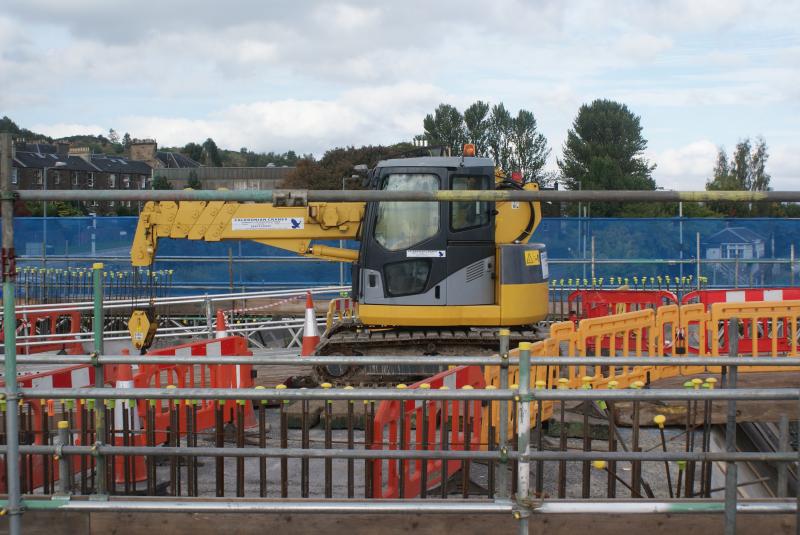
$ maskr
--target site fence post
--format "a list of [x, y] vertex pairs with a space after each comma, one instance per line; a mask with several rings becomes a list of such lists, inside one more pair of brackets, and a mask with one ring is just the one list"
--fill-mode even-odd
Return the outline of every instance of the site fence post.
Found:
[[[20, 483], [19, 437], [18, 386], [14, 379], [17, 375], [16, 350], [16, 333], [14, 328], [6, 328], [4, 342], [4, 369], [6, 380], [5, 393], [6, 409], [6, 425], [7, 447], [6, 459], [8, 503], [5, 513], [9, 516], [9, 534], [19, 535], [21, 531], [21, 523], [22, 505]], [[12, 134], [0, 134], [0, 188], [2, 212], [2, 270], [3, 292], [3, 323], [7, 326], [16, 325], [15, 304], [15, 277], [16, 273], [14, 243], [13, 215], [15, 195], [11, 188], [12, 158]]]
[[[735, 535], [736, 531], [737, 483], [737, 463], [729, 461], [726, 463], [725, 486], [725, 506], [724, 510], [725, 530], [725, 535]], [[727, 453], [734, 453], [736, 449], [736, 399], [730, 399], [727, 403], [726, 435], [725, 440]], [[729, 356], [734, 357], [738, 356], [739, 335], [738, 318], [729, 319], [728, 329], [729, 343]], [[737, 366], [730, 366], [726, 388], [735, 389], [737, 385]]]
[[55, 443], [58, 448], [56, 455], [58, 461], [59, 471], [59, 476], [58, 493], [62, 496], [68, 496], [71, 494], [72, 482], [72, 473], [69, 458], [59, 451], [61, 447], [70, 445], [70, 436], [69, 421], [62, 420], [57, 423], [58, 430]]
[[697, 231], [696, 236], [696, 290], [701, 290], [701, 250], [700, 233]]
[[211, 300], [206, 292], [204, 300], [206, 320], [207, 326], [207, 330], [209, 338], [215, 338], [214, 328], [212, 323], [213, 314]]
[[[498, 435], [499, 433], [498, 448], [501, 454], [500, 466], [497, 475], [497, 497], [500, 499], [508, 498], [509, 495], [507, 462], [508, 444], [508, 401], [502, 399], [499, 404], [498, 418], [499, 418]], [[509, 383], [508, 353], [509, 351], [510, 333], [509, 329], [500, 329], [499, 334], [499, 352], [501, 359], [501, 363], [499, 372], [499, 389], [508, 389]]]
[[529, 460], [530, 452], [530, 412], [531, 406], [530, 383], [530, 355], [531, 343], [522, 341], [519, 346], [519, 374], [518, 397], [518, 418], [517, 431], [518, 451], [520, 455], [518, 462], [517, 479], [517, 492], [516, 499], [517, 507], [515, 514], [519, 522], [519, 534], [528, 535], [528, 522], [530, 502], [530, 464]]
[[[106, 497], [108, 493], [107, 463], [105, 458], [99, 452], [99, 447], [104, 445], [106, 434], [106, 415], [104, 399], [95, 399], [95, 441], [97, 461], [96, 466], [96, 494], [101, 497]], [[103, 340], [104, 332], [103, 283], [103, 263], [93, 263], [93, 329], [94, 357], [100, 357], [104, 351], [104, 344]], [[103, 388], [105, 382], [103, 365], [96, 361], [95, 368], [95, 388]]]

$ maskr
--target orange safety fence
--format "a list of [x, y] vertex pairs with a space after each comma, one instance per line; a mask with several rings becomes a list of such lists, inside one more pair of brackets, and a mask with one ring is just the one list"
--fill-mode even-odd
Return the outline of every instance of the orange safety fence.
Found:
[[[56, 404], [74, 404], [73, 400], [47, 400], [34, 398], [36, 389], [67, 388], [80, 388], [94, 385], [95, 377], [94, 368], [90, 365], [74, 365], [38, 373], [18, 376], [19, 387], [34, 390], [20, 403], [27, 408], [24, 444], [47, 444], [55, 432]], [[153, 363], [140, 365], [133, 378], [133, 388], [159, 388], [172, 384], [179, 388], [253, 388], [252, 365], [182, 365]], [[167, 440], [167, 431], [170, 424], [169, 402], [165, 400], [139, 400], [129, 405], [136, 407], [138, 413], [130, 419], [136, 420], [125, 439], [120, 425], [116, 427], [114, 445], [146, 446], [146, 432], [145, 417], [147, 403], [156, 403], [155, 444], [161, 444]], [[246, 340], [236, 335], [220, 339], [207, 340], [160, 349], [149, 353], [142, 359], [157, 361], [157, 357], [170, 355], [201, 356], [251, 356]], [[24, 481], [30, 491], [58, 478], [58, 463], [52, 460], [45, 462], [45, 456], [30, 455], [23, 467]], [[125, 479], [125, 464], [128, 463], [130, 481], [142, 481], [146, 478], [144, 456], [116, 456], [114, 460], [114, 481], [121, 484]], [[215, 427], [215, 401], [199, 400], [195, 433]], [[104, 365], [105, 386], [116, 386], [118, 365]], [[235, 422], [235, 401], [225, 402], [224, 423]], [[245, 412], [245, 427], [257, 425], [252, 404], [247, 404]], [[0, 492], [6, 492], [5, 459], [0, 457]], [[115, 419], [114, 405], [128, 404], [128, 400], [108, 400], [110, 418]], [[82, 428], [82, 411], [75, 411], [71, 429]], [[80, 436], [73, 431], [72, 444], [81, 445]], [[179, 431], [185, 435], [187, 422], [181, 418]], [[73, 472], [81, 470], [78, 462], [72, 461]], [[86, 400], [86, 407], [93, 407], [93, 400]], [[8, 409], [3, 402], [3, 411]]]
[[[57, 351], [63, 351], [67, 354], [78, 355], [85, 353], [82, 343], [77, 339], [77, 335], [81, 333], [81, 314], [77, 311], [61, 311], [57, 312], [28, 312], [16, 314], [16, 331], [17, 337], [30, 336], [39, 336], [73, 334], [73, 337], [65, 336], [54, 337], [47, 343], [38, 343], [34, 345], [27, 345], [18, 340], [17, 347], [17, 354], [24, 355]], [[0, 344], [5, 342], [5, 327], [0, 319]], [[48, 339], [33, 339], [30, 341], [45, 342]]]
[[[482, 413], [480, 400], [460, 401], [387, 400], [380, 403], [375, 414], [371, 449], [386, 450], [408, 449], [425, 450], [481, 450]], [[445, 481], [461, 467], [461, 461], [432, 459], [424, 463], [420, 460], [374, 459], [372, 463], [373, 498], [416, 498], [421, 494], [423, 464], [426, 464], [427, 488], [434, 488], [442, 483], [442, 472], [446, 473]], [[481, 389], [485, 386], [483, 375], [479, 366], [460, 366], [442, 372], [428, 379], [412, 384], [407, 388], [454, 389], [468, 388]], [[403, 494], [400, 493], [401, 469], [404, 482]], [[423, 439], [423, 433], [427, 434], [427, 444]], [[423, 406], [427, 413], [423, 419]]]

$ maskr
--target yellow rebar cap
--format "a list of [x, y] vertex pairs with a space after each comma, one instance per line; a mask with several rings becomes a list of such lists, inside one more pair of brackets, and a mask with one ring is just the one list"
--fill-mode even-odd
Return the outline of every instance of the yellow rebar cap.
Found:
[[529, 342], [520, 342], [518, 347], [520, 351], [528, 351], [531, 349], [531, 345], [533, 345]]
[[62, 420], [57, 422], [57, 428], [60, 429], [68, 429], [69, 427], [69, 422], [67, 421]]
[[104, 264], [100, 262], [96, 263], [93, 263], [92, 268], [95, 269], [102, 269], [104, 268]]
[[665, 416], [661, 414], [657, 414], [653, 419], [654, 423], [660, 428], [663, 428], [666, 420]]
[[605, 469], [607, 465], [606, 461], [602, 460], [594, 460], [596, 461], [592, 461], [592, 466], [596, 469], [600, 470], [604, 470]]

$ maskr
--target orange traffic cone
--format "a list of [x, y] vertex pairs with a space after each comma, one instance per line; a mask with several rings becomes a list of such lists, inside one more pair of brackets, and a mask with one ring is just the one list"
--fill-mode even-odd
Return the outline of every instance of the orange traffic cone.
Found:
[[216, 339], [225, 338], [228, 336], [226, 329], [226, 325], [224, 313], [222, 310], [218, 310], [216, 314]]
[[310, 292], [307, 293], [304, 328], [302, 342], [301, 356], [309, 356], [313, 354], [320, 340], [320, 335], [316, 319], [316, 315], [312, 298]]

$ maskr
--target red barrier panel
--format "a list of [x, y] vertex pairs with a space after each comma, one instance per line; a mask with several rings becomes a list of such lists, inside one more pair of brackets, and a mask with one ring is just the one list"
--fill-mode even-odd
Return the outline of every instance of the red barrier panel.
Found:
[[[673, 292], [662, 290], [575, 290], [568, 296], [569, 309], [571, 313], [571, 320], [578, 321], [583, 319], [605, 317], [618, 314], [656, 308], [667, 305], [678, 304], [678, 298]], [[601, 350], [610, 350], [612, 346], [609, 336], [601, 340]], [[587, 343], [587, 351], [591, 354], [595, 353], [595, 341], [590, 339]], [[625, 341], [618, 335], [613, 346], [618, 348], [623, 347]], [[647, 350], [647, 338], [639, 340], [643, 350]], [[632, 348], [637, 342], [632, 333], [628, 342]]]
[[[800, 300], [800, 288], [752, 288], [699, 290], [688, 293], [682, 298], [682, 304], [702, 303], [708, 312], [712, 304], [724, 303], [773, 302], [792, 300]], [[773, 349], [773, 338], [777, 338], [777, 352], [789, 352], [791, 347], [790, 333], [797, 332], [796, 326], [792, 326], [789, 318], [764, 318], [758, 320], [756, 327], [758, 338], [756, 348], [759, 353], [771, 353]], [[751, 320], [741, 320], [739, 330], [739, 339], [740, 347], [747, 348], [753, 347], [752, 329]], [[726, 322], [717, 326], [716, 336], [718, 337], [720, 354], [727, 354], [729, 350], [729, 326]], [[688, 350], [693, 353], [700, 353], [695, 336], [689, 336]], [[706, 346], [703, 354], [710, 354], [713, 332], [706, 335]]]
[[[470, 450], [480, 449], [482, 405], [478, 400], [461, 402], [452, 400], [438, 402], [425, 402], [421, 400], [391, 400], [381, 402], [375, 414], [372, 449], [389, 449], [442, 450], [445, 441], [449, 450], [465, 450], [465, 442]], [[419, 460], [376, 459], [372, 461], [373, 473], [373, 498], [413, 498], [419, 496], [421, 491], [423, 462]], [[418, 388], [423, 384], [428, 384], [431, 389], [439, 389], [445, 386], [450, 389], [458, 389], [469, 386], [479, 390], [485, 386], [483, 374], [479, 366], [461, 366], [440, 373], [430, 378], [413, 384], [408, 388]], [[427, 488], [433, 488], [442, 483], [442, 472], [446, 473], [445, 482], [461, 468], [461, 461], [449, 461], [445, 464], [443, 460], [427, 460]], [[400, 495], [400, 467], [401, 463], [404, 477], [404, 493]], [[428, 445], [423, 443], [423, 429], [427, 425]], [[427, 403], [427, 422], [423, 422], [423, 403]], [[404, 440], [400, 445], [401, 424], [403, 426]], [[469, 441], [464, 440], [469, 435]]]
[[[75, 365], [17, 377], [17, 383], [22, 388], [32, 389], [69, 388], [80, 388], [89, 386], [94, 384], [94, 369], [88, 365]], [[43, 419], [47, 419], [48, 433], [55, 432], [55, 424], [52, 420], [54, 415], [54, 403], [36, 399], [24, 400], [29, 415], [28, 422], [24, 426], [22, 443], [39, 445], [46, 444]], [[45, 480], [44, 457], [37, 455], [29, 457], [24, 476], [26, 490], [30, 491], [43, 485]], [[7, 492], [5, 457], [0, 457], [0, 493]], [[58, 477], [58, 463], [50, 461], [48, 472], [54, 474], [49, 478], [55, 481]], [[80, 426], [80, 411], [76, 415], [76, 425]], [[5, 387], [5, 381], [0, 378], [0, 386]], [[73, 465], [75, 472], [78, 466]]]
[[[253, 388], [252, 365], [186, 365], [164, 364], [145, 364], [140, 366], [134, 377], [134, 385], [138, 388], [163, 388], [170, 384], [180, 388]], [[245, 339], [237, 336], [197, 342], [155, 350], [147, 353], [148, 357], [169, 356], [252, 356]], [[198, 432], [213, 428], [215, 424], [215, 400], [198, 400], [196, 428]], [[169, 402], [161, 399], [156, 406], [156, 443], [163, 443], [167, 438], [166, 432], [169, 425]], [[226, 423], [235, 423], [235, 401], [226, 401], [224, 419]], [[251, 427], [256, 425], [252, 404], [246, 404], [245, 427]], [[146, 400], [139, 400], [139, 415], [146, 414]], [[186, 433], [186, 419], [180, 418], [180, 433]]]
[[[81, 334], [81, 315], [78, 311], [66, 312], [61, 312], [32, 312], [20, 313], [16, 315], [17, 323], [16, 328], [17, 336], [61, 334]], [[77, 355], [85, 353], [82, 344], [71, 337], [58, 337], [51, 343], [27, 346], [18, 342], [17, 353], [22, 355], [56, 351], [63, 351], [69, 354]], [[5, 337], [4, 329], [0, 329], [0, 342], [4, 343]]]
[[576, 319], [580, 319], [600, 317], [658, 307], [671, 304], [678, 304], [678, 298], [673, 292], [662, 290], [575, 290], [568, 296], [569, 310], [575, 311]]

